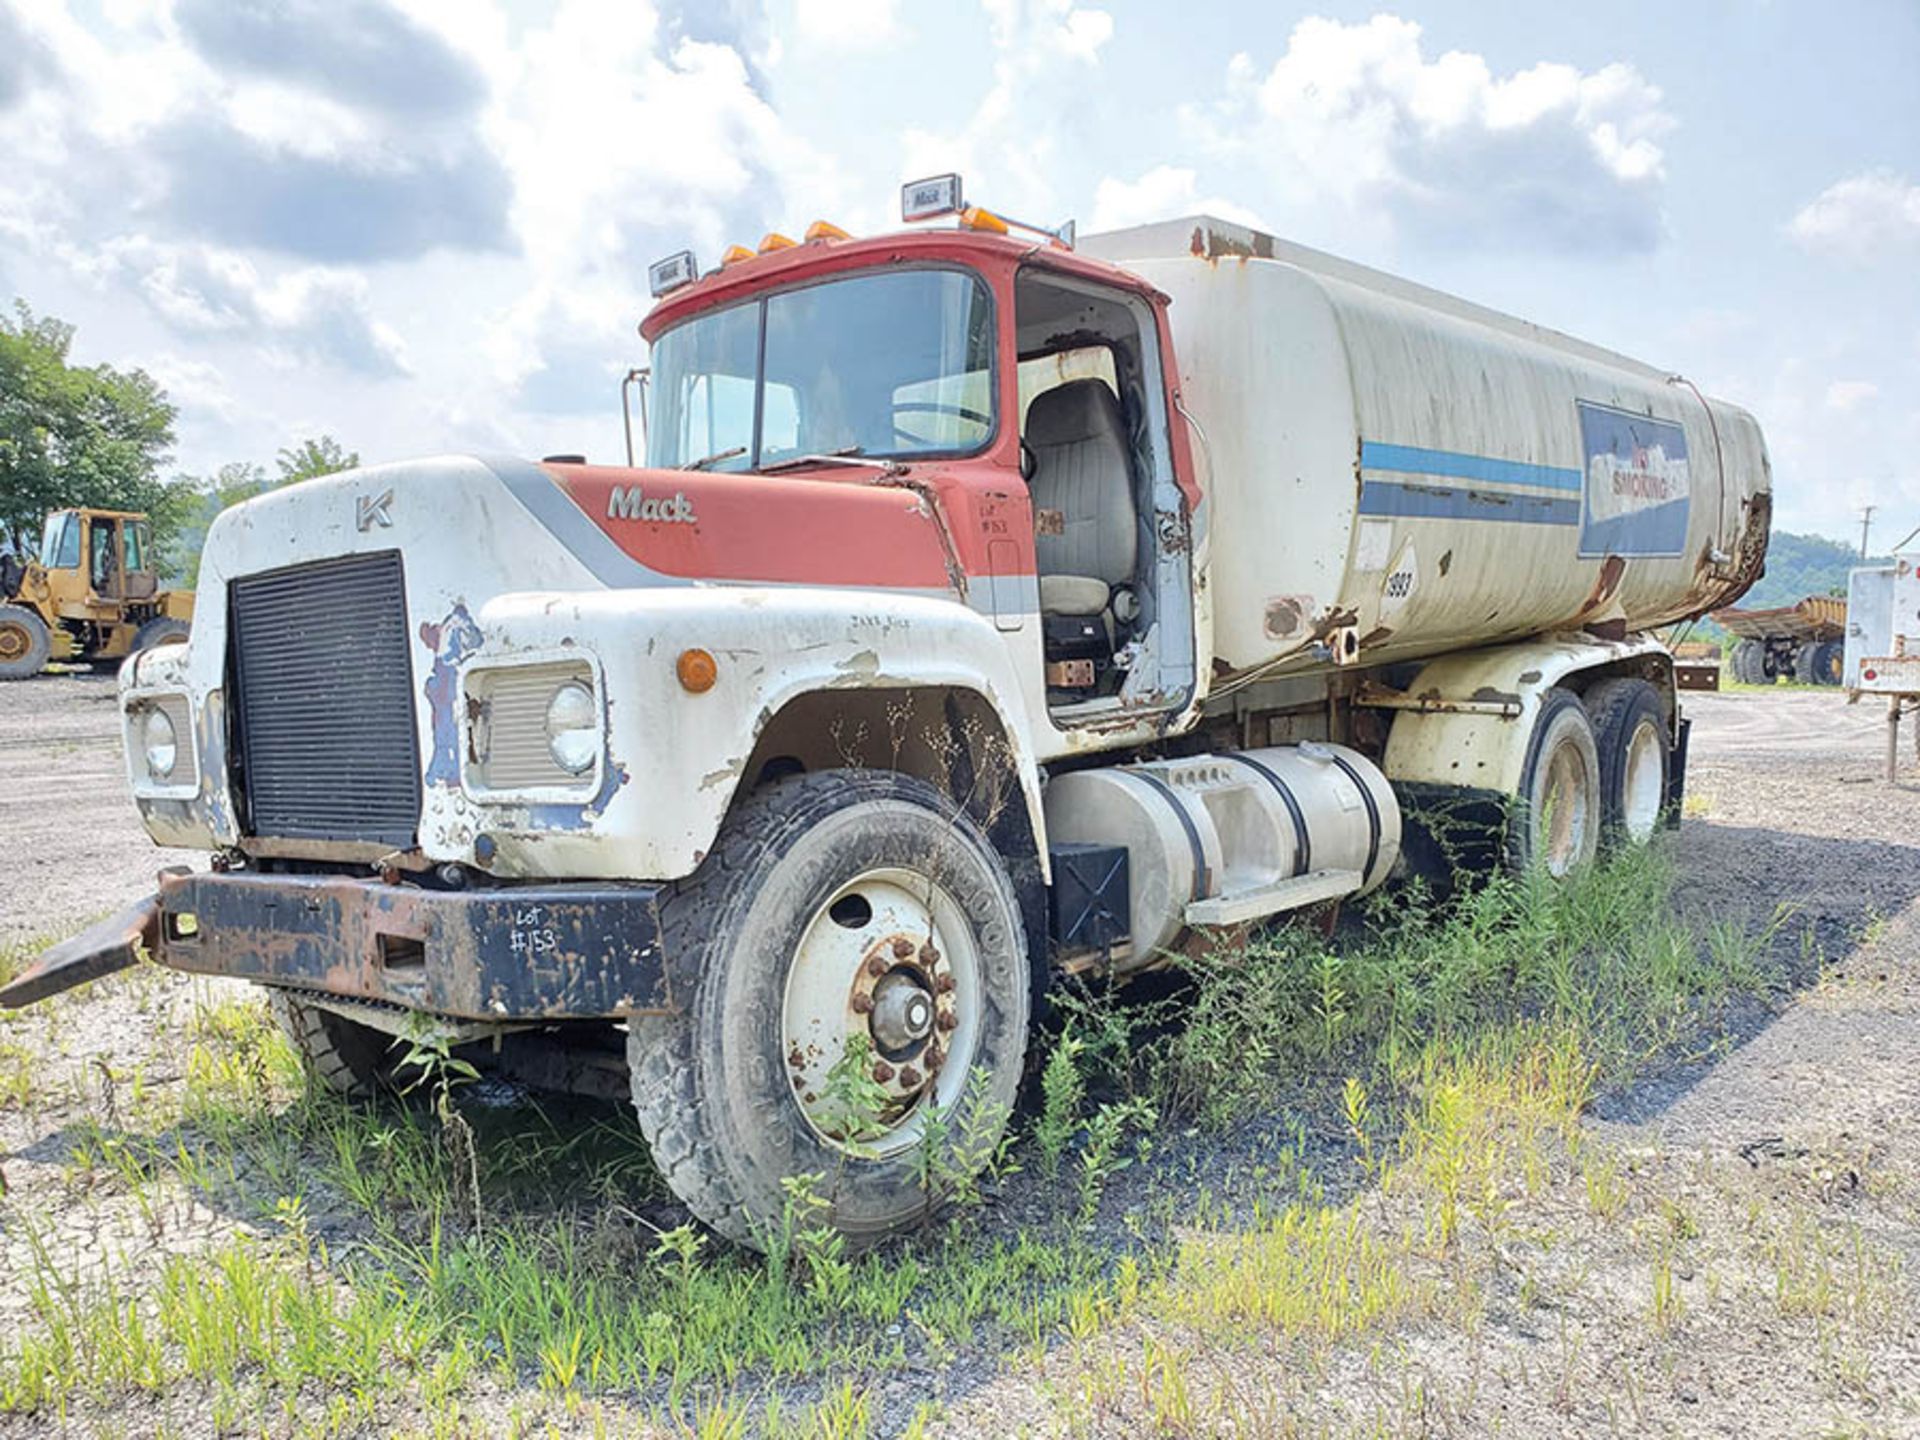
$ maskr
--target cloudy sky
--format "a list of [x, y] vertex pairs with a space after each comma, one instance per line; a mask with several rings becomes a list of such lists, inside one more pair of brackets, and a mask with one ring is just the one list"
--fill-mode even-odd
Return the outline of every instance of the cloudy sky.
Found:
[[827, 217], [858, 233], [893, 226], [899, 180], [958, 168], [972, 197], [1028, 218], [1077, 218], [1083, 230], [1210, 209], [1544, 322], [1677, 370], [1759, 414], [1773, 449], [1781, 525], [1856, 536], [1858, 505], [1878, 502], [1882, 540], [1920, 522], [1920, 12], [1915, 0], [1634, 0], [1576, 7], [1473, 0], [1215, 4], [837, 0], [0, 0], [0, 293], [79, 324], [79, 358], [147, 367], [181, 405], [179, 468], [200, 473], [324, 429], [373, 460], [449, 448], [618, 455], [617, 378], [642, 355], [647, 262], [689, 243], [707, 264], [728, 244]]

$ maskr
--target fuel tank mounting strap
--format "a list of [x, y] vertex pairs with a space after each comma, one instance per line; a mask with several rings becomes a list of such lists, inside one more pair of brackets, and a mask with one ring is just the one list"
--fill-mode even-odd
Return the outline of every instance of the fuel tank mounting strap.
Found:
[[1377, 861], [1382, 831], [1382, 821], [1377, 801], [1361, 775], [1345, 758], [1336, 752], [1329, 750], [1326, 757], [1349, 778], [1358, 791], [1367, 813], [1369, 824], [1369, 846], [1367, 858], [1362, 870], [1362, 888], [1371, 883], [1373, 870]]
[[1190, 900], [1199, 901], [1211, 893], [1211, 878], [1203, 844], [1198, 829], [1174, 790], [1156, 776], [1144, 770], [1135, 769], [1125, 772], [1149, 785], [1166, 803], [1181, 825], [1190, 847], [1193, 863], [1193, 877]]
[[1278, 794], [1289, 814], [1296, 842], [1292, 875], [1296, 878], [1306, 875], [1311, 868], [1311, 838], [1304, 814], [1293, 792], [1280, 775], [1263, 763], [1244, 754], [1232, 753], [1224, 757], [1249, 767], [1265, 778]]

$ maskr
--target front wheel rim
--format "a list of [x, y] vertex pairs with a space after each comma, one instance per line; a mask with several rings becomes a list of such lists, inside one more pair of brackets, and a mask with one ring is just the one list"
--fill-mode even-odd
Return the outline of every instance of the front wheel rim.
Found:
[[16, 661], [28, 655], [32, 649], [32, 638], [25, 626], [11, 622], [0, 622], [0, 663]]
[[[956, 898], [944, 887], [918, 872], [886, 867], [863, 873], [835, 890], [804, 926], [790, 963], [782, 1002], [783, 1062], [796, 1104], [814, 1136], [831, 1148], [862, 1159], [884, 1159], [912, 1147], [924, 1134], [929, 1111], [949, 1111], [963, 1092], [980, 1043], [981, 963], [973, 929]], [[850, 1114], [831, 1077], [852, 1046], [864, 1052], [868, 1078], [886, 1098], [870, 1116]]]

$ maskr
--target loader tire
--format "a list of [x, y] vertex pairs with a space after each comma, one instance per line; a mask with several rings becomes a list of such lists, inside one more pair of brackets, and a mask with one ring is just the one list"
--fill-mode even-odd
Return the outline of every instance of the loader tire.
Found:
[[156, 645], [186, 643], [190, 637], [190, 624], [186, 621], [170, 617], [160, 617], [150, 620], [142, 625], [136, 633], [129, 654], [137, 654]]
[[1565, 878], [1590, 864], [1598, 851], [1602, 824], [1600, 763], [1592, 724], [1578, 694], [1556, 686], [1545, 692], [1528, 745], [1508, 832], [1507, 855], [1510, 869], [1523, 875], [1538, 867], [1555, 879]]
[[50, 655], [52, 638], [47, 626], [38, 613], [24, 606], [5, 604], [0, 606], [0, 680], [30, 679], [42, 671]]
[[1644, 679], [1621, 678], [1602, 680], [1587, 690], [1583, 700], [1593, 726], [1599, 764], [1603, 849], [1648, 843], [1659, 830], [1666, 802], [1671, 749], [1669, 728], [1659, 690]]
[[[1030, 998], [1026, 937], [1013, 887], [1001, 859], [974, 823], [938, 791], [918, 779], [882, 771], [823, 771], [781, 780], [749, 796], [729, 818], [699, 871], [662, 901], [661, 930], [678, 1010], [629, 1020], [629, 1065], [634, 1107], [662, 1178], [696, 1216], [729, 1240], [761, 1249], [782, 1221], [790, 1199], [783, 1182], [811, 1175], [826, 1206], [820, 1215], [858, 1249], [921, 1221], [930, 1209], [915, 1166], [925, 1161], [927, 1106], [950, 1118], [961, 1105], [988, 1117], [993, 1139], [944, 1131], [936, 1174], [978, 1168], [1012, 1108], [1025, 1062]], [[879, 1130], [849, 1134], [826, 1093], [830, 1069], [857, 1042], [873, 1058], [872, 1079], [890, 1098], [870, 1120]]]
[[323, 1087], [348, 1098], [369, 1099], [398, 1090], [395, 1074], [399, 1054], [392, 1036], [305, 1001], [289, 991], [271, 990], [268, 1004], [273, 1017], [302, 1060], [310, 1076]]

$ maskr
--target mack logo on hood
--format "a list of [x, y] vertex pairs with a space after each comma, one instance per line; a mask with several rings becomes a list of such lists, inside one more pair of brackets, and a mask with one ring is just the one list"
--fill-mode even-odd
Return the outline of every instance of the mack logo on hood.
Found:
[[665, 498], [643, 497], [642, 486], [630, 487], [613, 486], [608, 497], [607, 515], [609, 519], [643, 520], [676, 523], [695, 523], [694, 503], [682, 491]]

